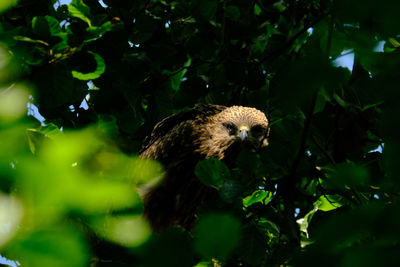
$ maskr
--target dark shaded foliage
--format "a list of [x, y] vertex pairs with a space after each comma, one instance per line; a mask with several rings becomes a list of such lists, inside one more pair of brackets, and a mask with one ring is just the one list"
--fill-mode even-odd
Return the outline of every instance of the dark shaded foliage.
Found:
[[[400, 24], [398, 20], [400, 2], [393, 0], [376, 1], [340, 0], [227, 1], [167, 0], [104, 1], [104, 6], [95, 0], [73, 0], [70, 5], [60, 5], [54, 0], [20, 0], [18, 4], [0, 14], [0, 41], [3, 48], [12, 58], [0, 76], [1, 85], [6, 88], [18, 79], [33, 88], [31, 102], [38, 107], [48, 127], [56, 126], [67, 131], [81, 129], [95, 123], [109, 123], [107, 135], [126, 154], [135, 155], [156, 122], [171, 114], [188, 109], [197, 103], [252, 106], [265, 112], [270, 121], [270, 145], [257, 154], [246, 151], [238, 158], [237, 167], [227, 173], [224, 167], [213, 170], [213, 180], [200, 177], [203, 181], [218, 188], [221, 198], [219, 203], [207, 203], [199, 209], [199, 227], [190, 234], [175, 228], [154, 236], [139, 248], [125, 249], [124, 254], [106, 255], [111, 262], [129, 262], [132, 258], [146, 266], [193, 266], [201, 261], [223, 260], [230, 266], [260, 266], [289, 264], [295, 266], [396, 266], [400, 239], [399, 224], [399, 157], [400, 139], [399, 106]], [[13, 161], [0, 151], [1, 189], [6, 193], [12, 191], [15, 175], [8, 164]], [[354, 53], [353, 70], [337, 66], [335, 62], [347, 53]], [[85, 242], [59, 237], [75, 249]], [[228, 227], [221, 233], [211, 224], [212, 220]], [[82, 220], [70, 215], [72, 224], [80, 224]], [[30, 235], [29, 240], [36, 246], [41, 241]], [[216, 234], [215, 240], [207, 238], [206, 231]], [[196, 169], [204, 175], [205, 162]], [[57, 255], [68, 258], [68, 253], [53, 251]], [[30, 261], [29, 252], [20, 256]], [[36, 120], [24, 117], [26, 124]], [[1, 140], [0, 145], [15, 147]], [[87, 103], [88, 109], [81, 107], [82, 101]], [[10, 125], [1, 124], [1, 131]], [[54, 263], [50, 260], [41, 266]], [[214, 246], [221, 249], [209, 251]]]

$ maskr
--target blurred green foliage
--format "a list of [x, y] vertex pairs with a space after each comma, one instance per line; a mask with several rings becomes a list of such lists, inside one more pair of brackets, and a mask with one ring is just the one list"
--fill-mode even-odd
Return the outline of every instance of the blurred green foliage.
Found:
[[[244, 1], [155, 0], [119, 1], [73, 0], [68, 6], [55, 0], [1, 0], [0, 6], [0, 254], [28, 266], [213, 266], [216, 261], [223, 266], [396, 266], [400, 239], [399, 172], [400, 131], [399, 110], [400, 25], [398, 21], [399, 1], [320, 0]], [[200, 206], [197, 226], [190, 232], [180, 228], [171, 228], [162, 233], [153, 233], [141, 216], [143, 206], [139, 193], [143, 185], [161, 180], [164, 171], [158, 162], [140, 159], [136, 156], [142, 142], [157, 122], [166, 116], [192, 107], [196, 103], [253, 106], [265, 112], [270, 121], [269, 145], [257, 154], [244, 150], [230, 168], [214, 158], [198, 163], [195, 173], [202, 182], [217, 189], [221, 200]], [[353, 54], [351, 71], [337, 64], [347, 54]], [[28, 108], [36, 107], [45, 120], [40, 122]]]
[[197, 252], [206, 259], [210, 260], [214, 258], [220, 260], [225, 260], [229, 255], [237, 246], [240, 240], [240, 224], [238, 220], [229, 215], [221, 214], [214, 215], [210, 214], [201, 218], [200, 219], [195, 229], [195, 238], [194, 243], [196, 252]]

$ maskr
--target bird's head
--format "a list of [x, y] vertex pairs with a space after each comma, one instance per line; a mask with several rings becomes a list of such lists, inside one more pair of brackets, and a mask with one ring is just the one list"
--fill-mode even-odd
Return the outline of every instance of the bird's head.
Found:
[[230, 140], [234, 143], [240, 144], [249, 148], [257, 149], [268, 144], [267, 138], [268, 134], [268, 121], [264, 113], [254, 108], [237, 106], [233, 106], [221, 112], [218, 116], [221, 123], [219, 132], [222, 133], [225, 139]]
[[202, 142], [202, 151], [211, 151], [206, 155], [209, 157], [217, 157], [221, 159], [225, 157], [225, 152], [232, 149], [235, 150], [243, 148], [253, 149], [257, 150], [261, 147], [268, 145], [267, 136], [268, 138], [268, 121], [264, 113], [254, 108], [239, 106], [233, 106], [223, 110], [214, 117], [211, 127], [208, 127], [208, 133], [209, 139]]

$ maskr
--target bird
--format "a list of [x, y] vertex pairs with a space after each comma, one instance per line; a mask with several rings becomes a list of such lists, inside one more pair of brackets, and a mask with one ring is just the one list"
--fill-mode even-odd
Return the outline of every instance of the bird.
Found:
[[268, 144], [269, 123], [264, 113], [255, 108], [240, 106], [226, 106], [211, 104], [197, 104], [193, 108], [170, 116], [162, 120], [154, 126], [150, 136], [145, 141], [139, 153], [139, 157], [153, 159], [158, 161], [165, 167], [165, 175], [161, 182], [148, 188], [143, 194], [144, 210], [143, 214], [154, 231], [160, 232], [171, 226], [180, 226], [190, 230], [195, 226], [197, 207], [203, 202], [214, 198], [218, 195], [216, 189], [204, 185], [196, 176], [194, 172], [196, 164], [205, 159], [214, 158], [221, 160], [230, 168], [234, 165], [236, 157], [242, 149], [251, 149], [258, 150]]

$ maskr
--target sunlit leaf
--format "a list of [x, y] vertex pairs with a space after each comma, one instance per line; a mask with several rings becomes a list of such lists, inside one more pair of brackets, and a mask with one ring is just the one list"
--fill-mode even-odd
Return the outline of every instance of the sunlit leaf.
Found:
[[18, 199], [1, 194], [0, 197], [0, 247], [2, 247], [16, 232], [20, 225], [23, 214], [23, 208], [21, 204]]
[[135, 183], [140, 185], [141, 184], [148, 183], [150, 182], [154, 184], [161, 180], [163, 178], [164, 172], [162, 165], [158, 162], [150, 159], [145, 159], [133, 158], [127, 163], [128, 173], [129, 176], [132, 177]]
[[22, 86], [13, 84], [8, 88], [0, 88], [0, 120], [14, 120], [20, 118], [26, 112], [27, 108], [27, 103], [29, 94], [26, 89]]
[[81, 0], [73, 0], [68, 6], [68, 10], [71, 16], [78, 18], [82, 20], [87, 23], [88, 23], [89, 27], [91, 27], [91, 22], [89, 18], [90, 12], [90, 8]]
[[63, 134], [62, 133], [59, 128], [55, 124], [51, 123], [48, 123], [44, 126], [42, 126], [37, 129], [37, 131], [41, 132], [43, 134], [48, 137], [53, 138], [61, 134]]
[[131, 247], [136, 247], [144, 243], [150, 236], [152, 232], [148, 224], [142, 216], [120, 216], [116, 217], [108, 216], [103, 220], [98, 220], [93, 223], [95, 228], [96, 232], [106, 239], [124, 246]]
[[45, 230], [40, 230], [18, 236], [7, 248], [8, 254], [18, 259], [22, 266], [58, 266], [62, 267], [73, 266], [87, 266], [89, 263], [89, 250], [81, 233], [72, 227], [62, 226], [52, 228], [48, 228]]
[[255, 190], [252, 195], [248, 196], [243, 199], [243, 205], [246, 207], [248, 207], [256, 203], [268, 203], [272, 197], [273, 196], [272, 192], [267, 191], [263, 190]]
[[126, 183], [121, 183], [105, 181], [94, 182], [82, 180], [83, 181], [72, 181], [76, 184], [72, 184], [71, 192], [64, 190], [65, 194], [80, 194], [80, 198], [64, 196], [66, 201], [66, 207], [83, 212], [87, 214], [103, 213], [111, 209], [115, 209], [115, 210], [132, 207], [140, 204], [141, 200], [138, 194]]
[[[313, 217], [318, 210], [325, 211], [325, 212], [333, 210], [338, 208], [342, 206], [342, 204], [337, 200], [341, 197], [337, 195], [322, 195], [324, 196], [320, 196], [318, 200], [314, 203], [314, 208], [309, 212], [302, 218], [298, 219], [297, 222], [300, 226], [300, 230], [305, 233], [308, 238], [308, 228]], [[309, 244], [305, 241], [306, 243], [304, 244]]]
[[[325, 195], [327, 196], [321, 196], [314, 204], [314, 206], [323, 211], [328, 211], [333, 210], [342, 206], [343, 205], [335, 200], [335, 196]], [[337, 199], [337, 196], [336, 197]]]
[[[172, 1], [52, 0], [0, 0], [0, 207], [0, 234], [1, 256], [20, 261], [22, 266], [88, 266], [93, 265], [162, 267], [250, 266], [397, 266], [400, 235], [399, 179], [400, 123], [399, 89], [400, 45], [399, 1], [347, 0], [323, 1], [225, 1], [203, 0]], [[196, 103], [216, 103], [224, 106], [239, 105], [254, 107], [264, 112], [270, 122], [269, 146], [247, 151], [255, 137], [250, 130], [248, 142], [231, 146], [220, 160], [209, 159], [196, 165], [205, 155], [199, 154], [184, 168], [189, 176], [195, 174], [203, 184], [216, 188], [209, 198], [195, 191], [192, 198], [179, 197], [187, 186], [181, 178], [169, 176], [163, 181], [164, 173], [180, 163], [170, 157], [159, 157], [160, 162], [139, 157], [140, 147], [157, 122], [172, 114], [190, 110]], [[150, 188], [168, 182], [165, 203], [181, 208], [170, 213], [170, 222], [177, 223], [194, 219], [192, 228], [175, 225], [162, 232], [152, 233], [142, 214], [145, 205], [140, 197]], [[195, 116], [216, 124], [211, 128], [195, 125], [193, 133], [217, 131], [219, 117], [207, 112], [188, 112], [159, 133], [176, 133], [174, 125], [190, 121]], [[186, 148], [198, 148], [189, 131], [175, 141], [181, 143], [191, 142]], [[250, 122], [236, 113], [231, 123]]]
[[211, 261], [204, 261], [200, 262], [193, 267], [211, 267], [215, 266], [213, 262]]
[[100, 55], [89, 51], [90, 54], [93, 55], [97, 65], [96, 64], [96, 69], [92, 72], [88, 73], [84, 73], [76, 71], [72, 71], [72, 76], [80, 80], [93, 80], [98, 78], [105, 72], [106, 68], [106, 66], [104, 60]]
[[312, 218], [314, 215], [318, 210], [318, 208], [314, 208], [309, 212], [308, 212], [304, 217], [297, 220], [297, 224], [298, 223], [300, 227], [300, 231], [304, 232], [308, 238], [308, 228]]
[[0, 13], [5, 11], [10, 8], [14, 6], [18, 3], [18, 0], [4, 0], [0, 2]]
[[397, 48], [398, 47], [400, 47], [400, 43], [395, 39], [393, 38], [389, 38], [388, 40], [393, 46]]
[[280, 233], [280, 229], [278, 225], [277, 225], [273, 222], [264, 218], [260, 218], [260, 219], [257, 223], [258, 228], [264, 232], [268, 233], [269, 237], [271, 238], [273, 237], [278, 238]]
[[[50, 223], [70, 211], [79, 212], [85, 214], [101, 214], [113, 209], [122, 209], [141, 205], [141, 201], [133, 187], [132, 178], [128, 179], [129, 173], [124, 164], [130, 161], [123, 156], [110, 154], [109, 161], [114, 159], [118, 162], [107, 167], [93, 163], [97, 172], [89, 173], [85, 164], [90, 164], [89, 158], [105, 145], [89, 130], [78, 133], [54, 136], [53, 142], [46, 143], [37, 157], [29, 157], [25, 159], [24, 164], [25, 168], [18, 170], [22, 178], [19, 185], [24, 203], [28, 208], [32, 222], [44, 219], [43, 223]], [[41, 175], [44, 169], [47, 175]], [[106, 171], [108, 175], [101, 175]]]

